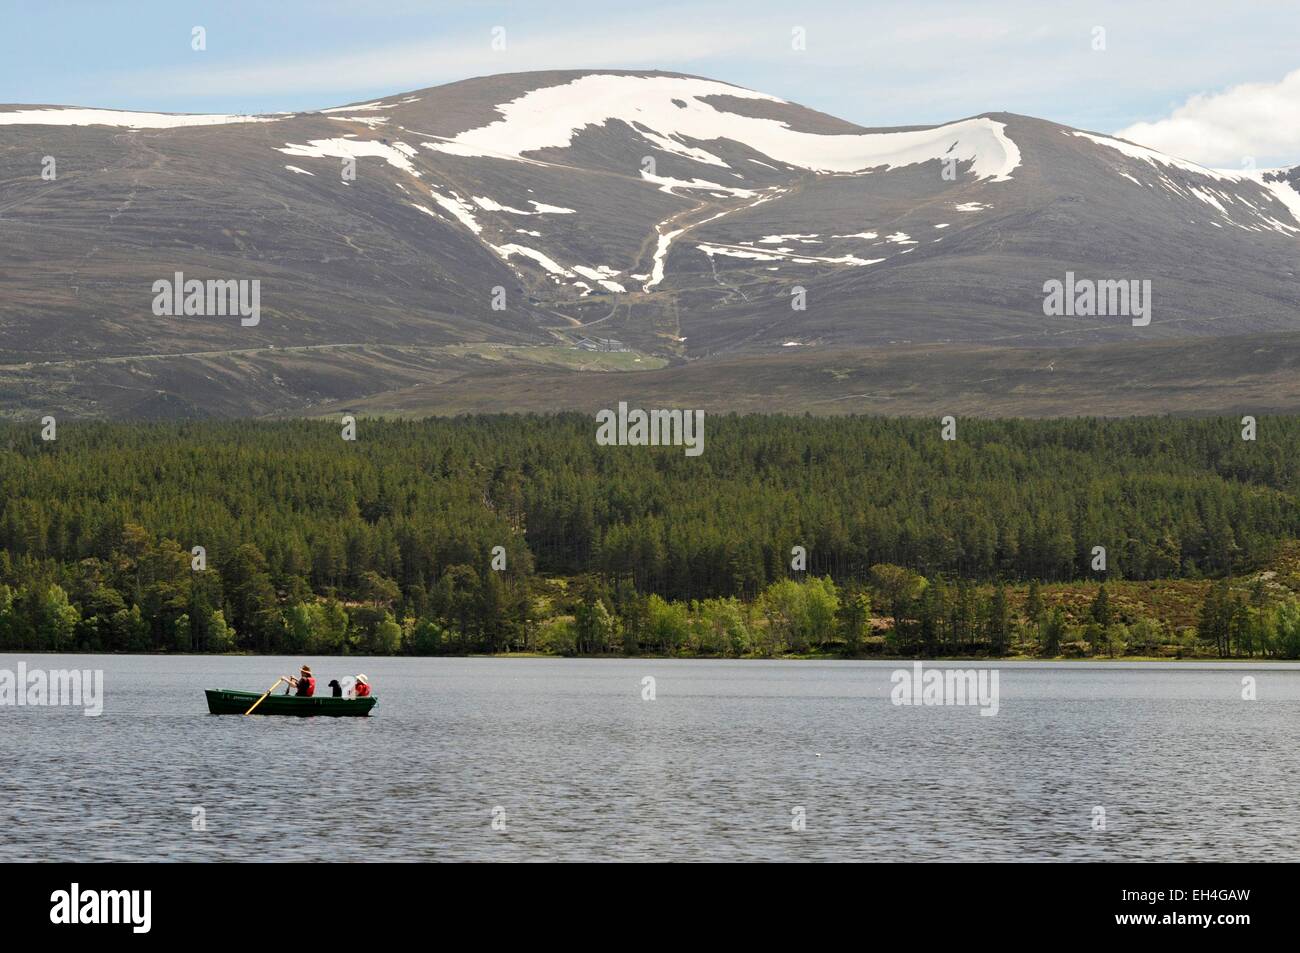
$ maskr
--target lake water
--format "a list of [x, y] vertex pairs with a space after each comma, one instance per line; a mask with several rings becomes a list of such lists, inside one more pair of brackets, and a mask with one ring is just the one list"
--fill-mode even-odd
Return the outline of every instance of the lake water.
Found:
[[[973, 707], [905, 707], [890, 702], [891, 673], [909, 663], [638, 660], [173, 657], [0, 655], [0, 668], [103, 668], [105, 711], [96, 719], [74, 708], [0, 707], [0, 860], [651, 860], [1295, 860], [1300, 854], [1300, 666], [1168, 663], [1000, 663], [1000, 711], [989, 718]], [[380, 702], [368, 719], [209, 716], [203, 688], [262, 690], [307, 660], [319, 682], [364, 670]], [[1258, 701], [1242, 700], [1242, 677], [1256, 678]], [[655, 699], [642, 699], [645, 676], [655, 678]], [[201, 808], [206, 830], [193, 830], [194, 808]]]

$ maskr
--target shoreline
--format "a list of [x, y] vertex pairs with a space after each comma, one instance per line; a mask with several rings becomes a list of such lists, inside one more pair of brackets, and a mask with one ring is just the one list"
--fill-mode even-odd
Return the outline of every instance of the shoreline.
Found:
[[567, 655], [538, 652], [472, 653], [437, 655], [323, 655], [318, 653], [286, 654], [264, 654], [244, 652], [209, 653], [154, 652], [113, 652], [32, 650], [28, 651], [0, 651], [0, 656], [95, 656], [161, 658], [297, 658], [322, 659], [459, 659], [628, 661], [633, 660], [655, 661], [814, 662], [854, 662], [931, 663], [960, 662], [1006, 663], [1042, 662], [1047, 663], [1150, 663], [1154, 662], [1189, 663], [1300, 664], [1300, 660], [1264, 657], [1152, 656], [1045, 657], [1020, 654], [1000, 657], [959, 655], [926, 657], [885, 655], [850, 657], [835, 655], [732, 656], [637, 654]]

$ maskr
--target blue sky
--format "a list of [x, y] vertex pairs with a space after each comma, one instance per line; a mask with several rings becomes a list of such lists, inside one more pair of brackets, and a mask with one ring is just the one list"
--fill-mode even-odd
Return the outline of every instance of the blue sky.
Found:
[[[558, 67], [653, 67], [689, 72], [756, 88], [868, 126], [935, 123], [993, 110], [1020, 112], [1106, 133], [1141, 125], [1150, 146], [1213, 149], [1223, 123], [1235, 126], [1224, 156], [1188, 156], [1221, 163], [1247, 148], [1262, 162], [1300, 161], [1294, 134], [1268, 139], [1268, 127], [1290, 120], [1291, 87], [1282, 78], [1300, 68], [1300, 4], [1275, 2], [1126, 2], [1058, 3], [1047, 0], [987, 0], [888, 2], [830, 0], [666, 3], [561, 2], [417, 2], [413, 0], [229, 0], [222, 2], [79, 0], [0, 0], [0, 102], [68, 104], [162, 111], [254, 112], [326, 107], [483, 74]], [[191, 49], [191, 29], [206, 28], [207, 50]], [[506, 49], [493, 51], [491, 30], [505, 27]], [[792, 30], [805, 30], [806, 50], [792, 50]], [[1095, 27], [1105, 29], [1105, 50], [1093, 50]], [[1214, 101], [1242, 84], [1257, 84], [1227, 100]]]

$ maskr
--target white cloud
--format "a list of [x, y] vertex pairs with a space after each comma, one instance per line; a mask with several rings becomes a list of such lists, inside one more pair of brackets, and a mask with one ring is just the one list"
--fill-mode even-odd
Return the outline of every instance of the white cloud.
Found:
[[1248, 158], [1261, 165], [1300, 163], [1300, 70], [1295, 70], [1276, 83], [1248, 83], [1232, 87], [1223, 92], [1194, 95], [1166, 118], [1152, 122], [1138, 122], [1119, 131], [1117, 136], [1157, 150], [1213, 167], [1240, 167]]

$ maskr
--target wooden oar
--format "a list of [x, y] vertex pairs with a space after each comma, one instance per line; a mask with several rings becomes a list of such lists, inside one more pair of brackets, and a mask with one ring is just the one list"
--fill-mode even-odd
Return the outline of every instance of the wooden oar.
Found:
[[243, 715], [250, 715], [260, 704], [279, 684], [285, 680], [285, 679], [282, 675]]

